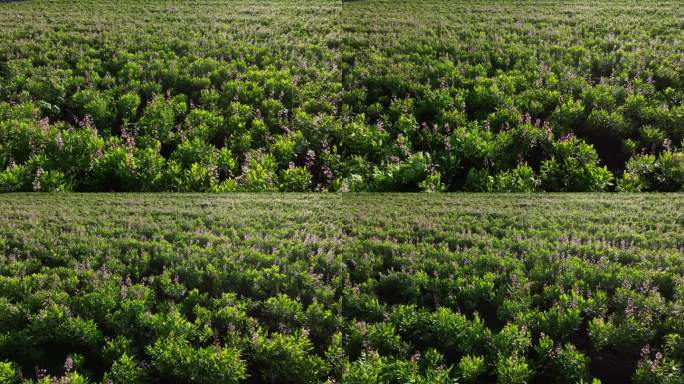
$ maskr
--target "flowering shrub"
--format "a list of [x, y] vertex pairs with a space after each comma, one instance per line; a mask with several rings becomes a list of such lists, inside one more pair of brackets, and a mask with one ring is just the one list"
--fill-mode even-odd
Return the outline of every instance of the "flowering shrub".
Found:
[[571, 138], [554, 143], [553, 156], [550, 160], [546, 160], [542, 163], [540, 173], [542, 186], [546, 191], [569, 192], [603, 191], [612, 185], [613, 176], [607, 168], [599, 166], [598, 157], [592, 146], [576, 138]]
[[20, 383], [20, 377], [13, 364], [10, 362], [2, 361], [4, 362], [0, 362], [0, 382], [11, 384]]
[[187, 108], [183, 96], [178, 96], [171, 100], [167, 100], [161, 96], [156, 95], [144, 109], [144, 111], [137, 125], [141, 137], [159, 141], [163, 143], [170, 143], [175, 137], [177, 115], [185, 112]]
[[589, 359], [581, 352], [577, 351], [576, 347], [569, 343], [563, 346], [555, 345], [552, 339], [547, 336], [542, 336], [539, 341], [539, 345], [535, 347], [540, 355], [546, 359], [546, 365], [545, 369], [549, 380], [560, 383], [569, 383], [588, 382], [589, 375], [588, 370]]
[[312, 176], [305, 167], [292, 167], [285, 170], [281, 171], [279, 178], [279, 190], [289, 192], [308, 192], [311, 188], [311, 184]]
[[[58, 196], [0, 195], [0, 348], [0, 378], [8, 382], [101, 382], [149, 384], [167, 382], [287, 383], [354, 382], [364, 383], [539, 382], [676, 382], [682, 377], [684, 323], [680, 314], [682, 289], [680, 197], [669, 195], [606, 195], [490, 196], [478, 194], [398, 195], [308, 195], [238, 194], [231, 196], [134, 194], [116, 195], [63, 194]], [[176, 189], [184, 187], [239, 190], [245, 181], [206, 175], [197, 162], [184, 169], [174, 161]], [[642, 228], [655, 225], [659, 231], [645, 234]], [[254, 154], [254, 161], [265, 163], [265, 154]]]
[[668, 150], [662, 153], [657, 157], [649, 154], [641, 155], [636, 155], [630, 159], [626, 165], [625, 172], [619, 182], [618, 189], [625, 191], [637, 192], [646, 191], [661, 191], [676, 192], [684, 190], [684, 152]]
[[501, 355], [499, 356], [496, 364], [497, 382], [509, 384], [522, 384], [528, 382], [532, 373], [531, 369], [524, 358], [523, 358], [515, 354], [513, 355]]
[[311, 343], [306, 334], [296, 333], [290, 336], [276, 333], [269, 338], [260, 335], [254, 344], [254, 356], [256, 363], [260, 365], [264, 382], [271, 383], [310, 383], [320, 379], [326, 368], [323, 359], [311, 353], [312, 349]]
[[350, 365], [347, 371], [342, 378], [342, 382], [353, 384], [405, 383], [406, 382], [422, 384], [434, 383], [437, 384], [446, 384], [454, 381], [449, 377], [450, 370], [439, 365], [441, 356], [433, 350], [430, 350], [423, 359], [418, 360], [419, 356], [410, 362], [385, 358], [375, 353], [365, 354], [357, 361]]
[[241, 189], [251, 192], [264, 192], [276, 190], [276, 162], [272, 155], [255, 152], [248, 155], [250, 161], [246, 161], [243, 169], [241, 184]]
[[128, 383], [133, 384], [138, 384], [146, 382], [146, 373], [133, 358], [129, 357], [125, 352], [121, 357], [114, 362], [109, 372], [105, 373], [103, 380], [105, 382], [110, 382], [113, 384], [124, 384]]
[[[194, 349], [186, 340], [180, 338], [159, 339], [152, 345], [146, 348], [147, 353], [151, 356], [152, 367], [162, 376], [170, 380], [181, 380], [186, 382], [207, 383], [220, 383], [225, 384], [238, 383], [247, 376], [244, 363], [240, 359], [239, 352], [233, 349], [214, 346]], [[139, 379], [141, 374], [134, 369], [125, 373]], [[118, 368], [116, 362], [112, 370]], [[126, 364], [124, 359], [120, 364]]]
[[[530, 13], [528, 6], [479, 4], [433, 0], [422, 3], [335, 2], [290, 0], [264, 7], [247, 2], [238, 6], [207, 4], [196, 6], [174, 2], [172, 11], [148, 15], [132, 4], [113, 9], [103, 0], [89, 0], [89, 13], [104, 16], [79, 29], [83, 8], [54, 9], [41, 4], [19, 2], [3, 12], [0, 52], [0, 172], [15, 173], [33, 156], [46, 156], [41, 170], [62, 185], [48, 188], [81, 191], [265, 191], [280, 190], [333, 191], [579, 191], [618, 190], [667, 191], [682, 190], [675, 165], [684, 134], [683, 85], [676, 43], [652, 48], [652, 34], [679, 41], [676, 1], [639, 8], [639, 23], [635, 23], [633, 4], [612, 1], [567, 11], [558, 3], [543, 4]], [[235, 162], [231, 172], [214, 162], [174, 160], [178, 148], [196, 140], [215, 151], [229, 150]], [[149, 147], [158, 152], [152, 176], [119, 153], [115, 165], [96, 165], [118, 139], [132, 156]], [[282, 185], [278, 178], [290, 172], [290, 163], [307, 169], [312, 179], [295, 187]], [[662, 167], [651, 176], [634, 174], [643, 153], [661, 159]], [[274, 170], [256, 172], [250, 153], [272, 154], [276, 162]], [[536, 31], [546, 30], [560, 37], [551, 45], [541, 43]], [[2, 189], [32, 191], [33, 180]], [[367, 161], [363, 170], [353, 168], [359, 157]], [[105, 19], [122, 29], [102, 28]], [[625, 176], [616, 189], [610, 179]], [[291, 25], [306, 25], [291, 34]], [[26, 37], [41, 34], [39, 43]], [[407, 15], [412, 15], [413, 24], [405, 25]], [[28, 13], [31, 19], [16, 23]], [[42, 20], [51, 19], [45, 30]]]
[[371, 189], [375, 191], [414, 191], [440, 190], [442, 187], [439, 178], [439, 173], [435, 173], [432, 169], [433, 167], [430, 161], [430, 157], [420, 152], [409, 157], [405, 162], [397, 164], [388, 164], [382, 169], [376, 168], [373, 175], [373, 180]]
[[460, 361], [458, 365], [460, 376], [464, 383], [474, 383], [478, 382], [478, 377], [483, 374], [486, 370], [485, 361], [483, 357], [479, 356], [475, 356], [465, 355]]
[[4, 192], [16, 192], [29, 190], [30, 172], [27, 166], [23, 165], [12, 164], [0, 174], [0, 189]]
[[523, 164], [525, 165], [518, 165], [515, 169], [499, 173], [495, 176], [493, 184], [493, 190], [497, 192], [534, 192], [538, 190], [540, 182], [529, 165]]

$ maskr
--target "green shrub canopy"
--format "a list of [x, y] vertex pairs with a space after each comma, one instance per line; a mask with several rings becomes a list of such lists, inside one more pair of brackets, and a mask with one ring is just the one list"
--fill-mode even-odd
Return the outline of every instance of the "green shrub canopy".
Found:
[[34, 0], [0, 5], [0, 192], [31, 191], [565, 191], [680, 191], [684, 188], [682, 146], [684, 135], [684, 62], [681, 54], [684, 31], [677, 1], [643, 2], [611, 1], [539, 4], [434, 0], [422, 1], [276, 1], [186, 2], [84, 0], [78, 2]]

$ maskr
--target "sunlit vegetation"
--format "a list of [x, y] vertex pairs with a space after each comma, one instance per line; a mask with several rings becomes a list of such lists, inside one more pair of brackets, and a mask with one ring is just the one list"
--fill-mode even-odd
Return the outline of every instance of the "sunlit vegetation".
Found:
[[465, 1], [202, 1], [48, 1], [33, 0], [0, 4], [0, 191], [475, 191], [682, 191], [684, 184], [684, 14], [678, 1], [525, 2]]
[[0, 382], [137, 383], [454, 383], [569, 383], [588, 382], [682, 383], [684, 356], [684, 198], [680, 195], [359, 194], [232, 194], [228, 195], [120, 194], [25, 194], [0, 196], [0, 354]]

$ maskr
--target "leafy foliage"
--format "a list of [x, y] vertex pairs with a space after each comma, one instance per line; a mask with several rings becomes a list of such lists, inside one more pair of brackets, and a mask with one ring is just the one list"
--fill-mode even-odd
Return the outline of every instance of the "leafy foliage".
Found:
[[573, 383], [600, 380], [614, 382], [664, 383], [682, 381], [684, 357], [684, 323], [681, 316], [684, 236], [681, 195], [595, 194], [524, 195], [438, 194], [260, 194], [223, 195], [119, 194], [41, 194], [0, 196], [0, 351], [0, 377], [7, 383], [57, 381], [148, 384], [167, 382], [192, 383], [433, 383], [526, 382]]
[[682, 190], [681, 157], [684, 134], [684, 86], [681, 50], [676, 42], [684, 40], [676, 0], [643, 5], [620, 1], [534, 4], [432, 0], [419, 2], [295, 0], [192, 4], [176, 0], [161, 5], [151, 0], [118, 2], [116, 7], [103, 0], [86, 0], [83, 6], [62, 0], [7, 3], [0, 13], [0, 191], [362, 191], [675, 191]]

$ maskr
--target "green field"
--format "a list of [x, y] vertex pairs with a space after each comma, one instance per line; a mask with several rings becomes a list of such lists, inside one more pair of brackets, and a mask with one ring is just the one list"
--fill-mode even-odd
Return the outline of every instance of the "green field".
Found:
[[271, 0], [186, 1], [29, 0], [0, 4], [0, 191], [291, 191], [635, 191], [684, 191], [684, 8], [679, 0], [653, 1], [466, 1], [462, 0], [396, 1]]
[[684, 384], [684, 125], [684, 9], [681, 0], [504, 0], [134, 0], [0, 0], [0, 384], [234, 384], [305, 384], [588, 383]]
[[65, 380], [122, 383], [404, 383], [499, 382], [574, 383], [597, 378], [606, 383], [682, 383], [684, 355], [684, 195], [539, 194], [234, 194], [230, 195], [124, 194], [26, 194], [0, 196], [0, 357], [0, 381], [9, 383], [18, 371], [26, 378], [67, 376]]

